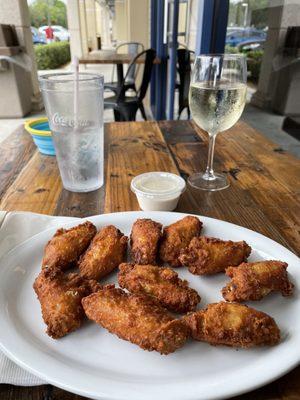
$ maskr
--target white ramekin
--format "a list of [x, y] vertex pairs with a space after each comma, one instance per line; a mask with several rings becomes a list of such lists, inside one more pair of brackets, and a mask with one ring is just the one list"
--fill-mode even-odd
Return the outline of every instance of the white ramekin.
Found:
[[131, 180], [131, 189], [136, 195], [140, 208], [145, 211], [171, 211], [175, 209], [178, 203], [180, 197], [186, 188], [186, 184], [183, 178], [175, 174], [164, 172], [149, 172], [137, 176]]

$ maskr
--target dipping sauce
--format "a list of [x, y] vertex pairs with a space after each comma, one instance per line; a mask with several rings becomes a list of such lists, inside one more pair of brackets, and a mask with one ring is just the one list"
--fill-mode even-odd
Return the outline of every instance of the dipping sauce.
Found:
[[149, 172], [136, 176], [131, 182], [131, 189], [136, 195], [141, 209], [145, 211], [171, 211], [175, 209], [178, 203], [180, 196], [185, 189], [186, 185], [185, 181], [178, 175], [166, 172]]

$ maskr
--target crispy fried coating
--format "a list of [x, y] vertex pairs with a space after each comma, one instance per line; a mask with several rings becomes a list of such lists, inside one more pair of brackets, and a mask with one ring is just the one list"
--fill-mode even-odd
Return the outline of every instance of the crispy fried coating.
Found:
[[247, 348], [262, 345], [276, 345], [280, 339], [280, 331], [274, 319], [262, 312], [238, 303], [232, 303], [221, 302], [208, 305], [205, 309], [192, 313], [184, 318], [191, 330], [194, 339], [207, 342], [213, 345], [225, 345], [233, 347], [240, 347]]
[[85, 314], [82, 307], [81, 302], [82, 298], [102, 288], [96, 281], [91, 280], [87, 280], [75, 273], [66, 274], [56, 267], [43, 269], [35, 280], [33, 287], [40, 302], [43, 317], [44, 321], [47, 326], [47, 334], [54, 339], [58, 339], [79, 328], [85, 318]]
[[131, 342], [146, 350], [151, 351], [155, 350], [162, 354], [168, 354], [183, 346], [189, 335], [189, 329], [183, 321], [176, 319], [163, 308], [152, 298], [148, 296], [135, 295], [129, 294], [118, 288], [110, 288], [102, 290], [87, 297], [82, 300], [83, 307], [87, 317], [103, 327], [120, 338]]
[[118, 265], [124, 261], [126, 254], [128, 238], [121, 233], [120, 230], [112, 225], [110, 225], [103, 228], [97, 233], [87, 250], [79, 261], [80, 274], [86, 278], [98, 280], [102, 278], [114, 270]]
[[84, 223], [67, 230], [62, 228], [58, 230], [52, 238], [47, 244], [44, 251], [44, 255], [42, 264], [42, 268], [60, 267], [63, 270], [65, 270], [77, 261], [81, 254], [86, 250], [97, 231], [96, 227], [90, 222], [88, 221]]
[[166, 268], [150, 265], [136, 265], [128, 263], [124, 263], [119, 266], [118, 282], [120, 286], [135, 294], [141, 294], [150, 295], [156, 298], [164, 307], [173, 312], [184, 313], [195, 310], [197, 305], [200, 301], [200, 297], [196, 291], [188, 286], [188, 282], [179, 278], [177, 273], [170, 268]]
[[233, 279], [222, 289], [222, 294], [224, 299], [231, 302], [234, 301], [238, 302], [250, 300], [260, 300], [270, 293], [276, 291], [281, 292], [282, 296], [290, 296], [293, 292], [293, 284], [288, 280], [287, 264], [280, 261], [274, 261], [265, 261], [249, 263], [243, 263], [237, 267], [230, 267], [226, 269], [226, 275]]
[[150, 219], [137, 219], [133, 225], [132, 228], [130, 240], [131, 248], [131, 256], [133, 261], [138, 264], [156, 264], [157, 255], [158, 251], [158, 244], [160, 239], [162, 235], [161, 231], [162, 225]]
[[193, 216], [187, 216], [182, 219], [164, 228], [163, 233], [163, 237], [160, 245], [159, 254], [161, 260], [168, 263], [173, 267], [178, 267], [182, 265], [181, 261], [179, 259], [180, 251], [188, 246], [193, 237], [199, 236], [202, 228], [202, 222], [197, 218]]
[[225, 241], [219, 239], [206, 237], [197, 237], [192, 239], [188, 247], [181, 252], [179, 259], [183, 265], [187, 266], [190, 272], [196, 275], [207, 275], [225, 271], [225, 268], [229, 266], [236, 266], [245, 261], [250, 254], [251, 248], [246, 242], [242, 241], [241, 242]]

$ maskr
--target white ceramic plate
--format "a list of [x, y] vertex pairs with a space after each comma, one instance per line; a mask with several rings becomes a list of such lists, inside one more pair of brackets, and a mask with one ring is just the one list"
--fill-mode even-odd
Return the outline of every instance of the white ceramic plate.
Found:
[[[147, 352], [128, 342], [119, 339], [95, 324], [88, 322], [79, 330], [59, 340], [54, 340], [46, 335], [39, 304], [32, 288], [33, 281], [39, 272], [44, 246], [54, 233], [55, 229], [50, 229], [39, 234], [15, 248], [0, 261], [0, 348], [17, 364], [50, 383], [69, 391], [95, 399], [116, 400], [201, 400], [220, 399], [239, 394], [261, 386], [279, 377], [297, 365], [300, 359], [300, 304], [299, 299], [300, 261], [294, 254], [275, 242], [257, 233], [229, 223], [205, 217], [200, 217], [204, 224], [203, 234], [231, 240], [246, 240], [253, 248], [250, 260], [277, 259], [289, 262], [289, 271], [296, 286], [294, 297], [284, 298], [277, 294], [270, 295], [260, 302], [254, 302], [250, 305], [269, 314], [275, 318], [282, 332], [283, 340], [279, 345], [271, 348], [259, 348], [248, 350], [239, 350], [223, 347], [214, 347], [204, 343], [190, 341], [183, 348], [168, 356], [162, 356], [155, 352]], [[128, 235], [135, 220], [142, 217], [148, 217], [167, 225], [183, 217], [185, 214], [161, 212], [126, 212], [96, 216], [89, 219], [99, 227], [109, 224], [115, 225]], [[184, 267], [177, 271], [181, 277], [187, 279], [192, 287], [198, 290], [202, 298], [200, 306], [221, 300], [220, 290], [228, 280], [223, 274], [209, 277], [199, 277], [191, 275]], [[108, 282], [116, 281], [116, 273], [109, 277]], [[77, 223], [67, 223], [66, 227], [75, 226]]]

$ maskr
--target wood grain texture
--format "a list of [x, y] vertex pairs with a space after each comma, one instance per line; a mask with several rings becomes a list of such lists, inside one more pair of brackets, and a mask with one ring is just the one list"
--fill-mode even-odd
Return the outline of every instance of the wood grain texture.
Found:
[[9, 211], [17, 210], [22, 211], [32, 211], [44, 214], [53, 215], [56, 208], [58, 199], [62, 189], [62, 186], [55, 157], [48, 156], [44, 156], [37, 152], [35, 152], [33, 156], [24, 167], [20, 173], [4, 195], [0, 203], [0, 208]]
[[6, 151], [2, 151], [0, 153], [0, 201], [4, 194], [10, 186], [14, 181], [22, 169], [27, 163], [30, 159], [36, 150], [36, 148], [30, 135], [24, 130], [23, 126], [22, 126], [8, 137], [1, 143], [1, 148]]
[[201, 130], [196, 125], [193, 121], [178, 120], [175, 123], [170, 121], [159, 121], [158, 123], [160, 129], [167, 144], [174, 144], [183, 142], [186, 143], [203, 142], [203, 140], [200, 135], [201, 135]]
[[[15, 210], [24, 211], [32, 211], [43, 214], [82, 217], [85, 217], [102, 213], [104, 208], [105, 186], [96, 191], [88, 193], [75, 193], [67, 191], [63, 188], [59, 174], [58, 166], [55, 157], [41, 155], [37, 150], [30, 135], [21, 127], [1, 145], [2, 151], [0, 157], [0, 195], [0, 209], [11, 211]], [[105, 157], [106, 157], [108, 144], [106, 141], [105, 146]], [[106, 173], [107, 163], [105, 161], [104, 170], [104, 176]]]
[[[0, 207], [9, 210], [24, 210], [49, 214], [83, 217], [103, 212], [112, 212], [139, 209], [134, 195], [130, 190], [130, 181], [137, 174], [149, 171], [168, 171], [180, 174], [186, 179], [191, 173], [205, 170], [207, 155], [207, 135], [191, 121], [161, 121], [157, 122], [113, 123], [106, 125], [105, 134], [105, 186], [99, 190], [88, 194], [77, 194], [63, 190], [59, 176], [55, 158], [39, 155], [29, 135], [21, 130], [15, 133], [0, 145], [0, 188], [1, 198]], [[188, 188], [180, 200], [177, 211], [209, 216], [232, 222], [259, 232], [281, 243], [295, 252], [300, 253], [299, 222], [300, 162], [267, 140], [252, 128], [243, 123], [238, 123], [226, 133], [219, 135], [216, 144], [215, 169], [227, 173], [231, 183], [230, 188], [220, 192], [210, 193]], [[280, 379], [260, 389], [231, 399], [236, 400], [300, 400], [300, 366]], [[84, 398], [49, 385], [25, 388], [8, 385], [0, 385], [0, 400], [83, 400]]]
[[177, 169], [175, 163], [170, 154], [157, 123], [153, 122], [136, 122], [133, 124], [127, 124], [119, 123], [109, 124], [106, 131], [106, 137], [109, 144], [108, 153], [106, 184], [106, 194], [104, 212], [111, 212], [137, 210], [139, 209], [135, 195], [130, 191], [130, 183], [133, 177], [139, 174], [149, 171], [167, 171], [177, 173]]
[[[104, 54], [90, 53], [88, 54], [83, 56], [79, 59], [79, 63], [82, 64], [130, 64], [134, 57], [131, 54], [127, 53], [122, 53]], [[140, 57], [136, 62], [139, 64], [141, 64], [145, 63], [145, 57]], [[154, 64], [158, 64], [162, 62], [161, 61], [157, 56], [154, 60]]]
[[[215, 156], [215, 170], [227, 173], [231, 184], [228, 189], [218, 192], [204, 192], [189, 188], [181, 198], [178, 207], [179, 211], [192, 212], [225, 220], [257, 231], [281, 243], [295, 252], [300, 253], [300, 233], [297, 227], [300, 215], [299, 208], [300, 179], [300, 164], [299, 160], [289, 155], [276, 152], [276, 146], [264, 138], [252, 128], [243, 123], [238, 123], [235, 127], [217, 138]], [[180, 173], [185, 179], [192, 173], [205, 170], [207, 158], [207, 135], [202, 131], [197, 129], [197, 133], [204, 142], [190, 141], [170, 141], [168, 146], [176, 162]], [[278, 165], [286, 173], [287, 169], [291, 177], [282, 178]], [[158, 125], [162, 126], [163, 131], [169, 123], [170, 129], [174, 122], [166, 121]], [[181, 136], [190, 136], [184, 129]], [[271, 163], [273, 157], [277, 162]]]

